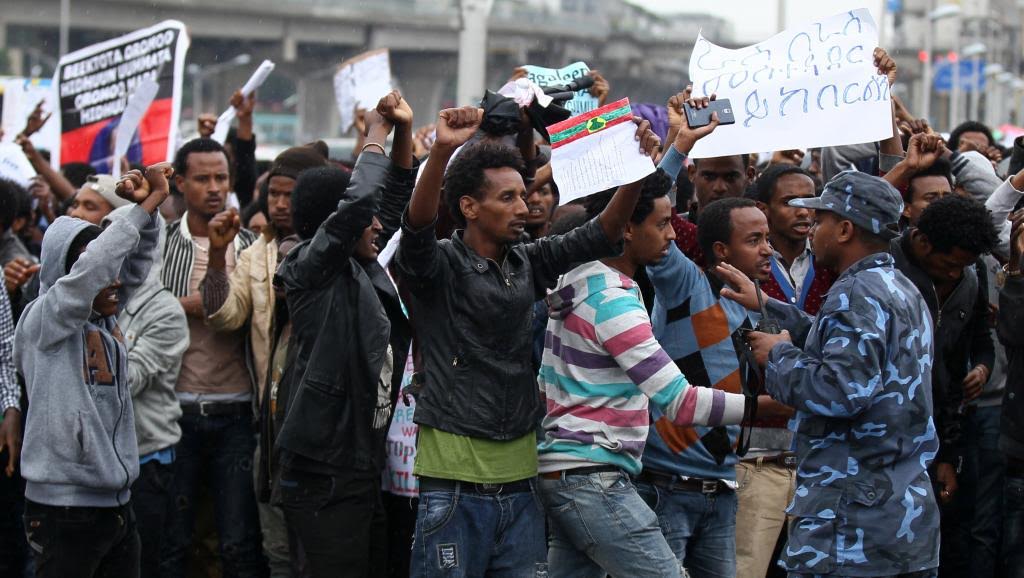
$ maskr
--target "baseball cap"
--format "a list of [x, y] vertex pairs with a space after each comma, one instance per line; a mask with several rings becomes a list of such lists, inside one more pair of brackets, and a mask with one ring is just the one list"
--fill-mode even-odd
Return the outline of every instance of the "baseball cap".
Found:
[[88, 177], [86, 182], [83, 188], [88, 188], [103, 197], [111, 206], [114, 209], [130, 204], [130, 201], [121, 197], [116, 194], [116, 187], [117, 181], [113, 176], [104, 174], [96, 174]]
[[826, 184], [820, 197], [812, 198], [793, 199], [788, 202], [790, 206], [833, 212], [845, 219], [849, 220], [859, 227], [890, 241], [898, 235], [898, 224], [904, 205], [900, 193], [886, 180], [853, 170], [847, 170], [838, 174]]

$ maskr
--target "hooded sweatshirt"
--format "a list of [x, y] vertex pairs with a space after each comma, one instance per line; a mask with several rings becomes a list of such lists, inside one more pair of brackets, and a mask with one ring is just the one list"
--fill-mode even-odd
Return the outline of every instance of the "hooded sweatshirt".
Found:
[[[121, 311], [118, 320], [128, 354], [127, 361], [140, 458], [175, 445], [181, 438], [181, 430], [178, 422], [182, 412], [175, 390], [183, 355], [190, 345], [187, 319], [179, 302], [161, 282], [162, 257], [166, 235], [163, 220], [159, 219], [159, 240], [152, 253], [153, 263], [145, 280]], [[132, 207], [123, 207], [115, 210], [104, 219], [104, 224], [127, 218]]]
[[596, 260], [580, 266], [565, 274], [548, 300], [550, 310], [539, 382], [546, 399], [547, 413], [542, 423], [546, 439], [538, 446], [540, 473], [607, 464], [617, 466], [634, 475], [639, 474], [649, 426], [648, 400], [653, 401], [673, 423], [682, 426], [697, 424], [714, 426], [740, 423], [744, 412], [744, 396], [713, 389], [690, 386], [670, 357], [654, 339], [649, 318], [634, 280]]
[[89, 244], [66, 275], [65, 261], [74, 238], [90, 225], [79, 219], [61, 216], [49, 226], [43, 239], [39, 296], [24, 310], [15, 335], [15, 364], [24, 376], [31, 410], [27, 414], [21, 465], [26, 484], [25, 498], [48, 506], [113, 507], [126, 504], [130, 497], [129, 487], [139, 474], [138, 454], [127, 367], [127, 353], [114, 316], [100, 317], [91, 307], [97, 294], [118, 279], [123, 283], [118, 295], [121, 304], [126, 303], [148, 274], [159, 233], [156, 219], [135, 205], [125, 219], [114, 222]]

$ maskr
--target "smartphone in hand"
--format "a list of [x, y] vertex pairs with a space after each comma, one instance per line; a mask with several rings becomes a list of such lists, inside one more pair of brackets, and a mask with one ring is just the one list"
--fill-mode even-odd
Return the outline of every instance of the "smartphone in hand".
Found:
[[684, 103], [684, 108], [688, 126], [691, 128], [699, 128], [710, 124], [711, 120], [711, 113], [718, 112], [719, 125], [727, 125], [736, 123], [729, 98], [710, 101], [708, 108], [696, 109]]

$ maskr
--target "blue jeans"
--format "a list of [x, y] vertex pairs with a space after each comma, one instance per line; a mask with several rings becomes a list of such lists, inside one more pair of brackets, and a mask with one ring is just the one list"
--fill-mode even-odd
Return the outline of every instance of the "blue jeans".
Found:
[[548, 566], [551, 576], [561, 578], [603, 578], [607, 575], [677, 577], [681, 575], [680, 564], [661, 532], [657, 516], [642, 500], [627, 475], [622, 472], [607, 472], [573, 475], [571, 471], [558, 480], [540, 479], [540, 492], [549, 520]]
[[1005, 578], [1024, 578], [1024, 477], [1017, 477], [1005, 476], [1004, 481], [1004, 501], [1005, 499], [1003, 546], [1005, 570]]
[[662, 532], [675, 555], [692, 578], [732, 578], [736, 575], [735, 542], [737, 499], [735, 492], [728, 490], [715, 494], [706, 494], [696, 491], [679, 490], [671, 491], [641, 481], [637, 486], [638, 493], [657, 515]]
[[530, 578], [547, 575], [546, 549], [544, 533], [544, 514], [534, 489], [528, 492], [485, 494], [474, 491], [475, 484], [459, 483], [453, 491], [437, 491], [421, 492], [414, 536], [410, 576], [418, 578], [434, 577], [473, 578], [485, 576], [495, 578]]
[[161, 570], [163, 578], [185, 578], [188, 565], [187, 555], [191, 548], [196, 506], [201, 482], [204, 476], [213, 495], [221, 562], [224, 578], [264, 578], [268, 573], [267, 563], [262, 552], [261, 535], [254, 491], [252, 466], [256, 440], [251, 416], [204, 416], [188, 414], [179, 419], [183, 435], [176, 448], [175, 472], [171, 488], [172, 505], [162, 549]]

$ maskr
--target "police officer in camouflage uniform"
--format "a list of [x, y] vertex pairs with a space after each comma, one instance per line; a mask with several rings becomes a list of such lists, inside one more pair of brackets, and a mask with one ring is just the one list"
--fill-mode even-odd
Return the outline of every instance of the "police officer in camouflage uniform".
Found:
[[[939, 515], [927, 469], [939, 449], [932, 414], [931, 368], [933, 351], [931, 318], [920, 292], [894, 265], [888, 250], [903, 206], [900, 194], [883, 179], [848, 170], [829, 182], [820, 198], [791, 200], [790, 204], [817, 210], [811, 245], [819, 263], [841, 273], [815, 319], [788, 304], [770, 299], [766, 310], [788, 330], [776, 335], [752, 331], [748, 339], [757, 362], [765, 367], [766, 388], [772, 397], [798, 411], [791, 425], [796, 434], [798, 465], [796, 495], [787, 512], [793, 517], [781, 564], [793, 576], [933, 577], [937, 573], [939, 544]], [[718, 271], [738, 290], [721, 292], [751, 309], [757, 309], [756, 288], [741, 274], [722, 265]]]

